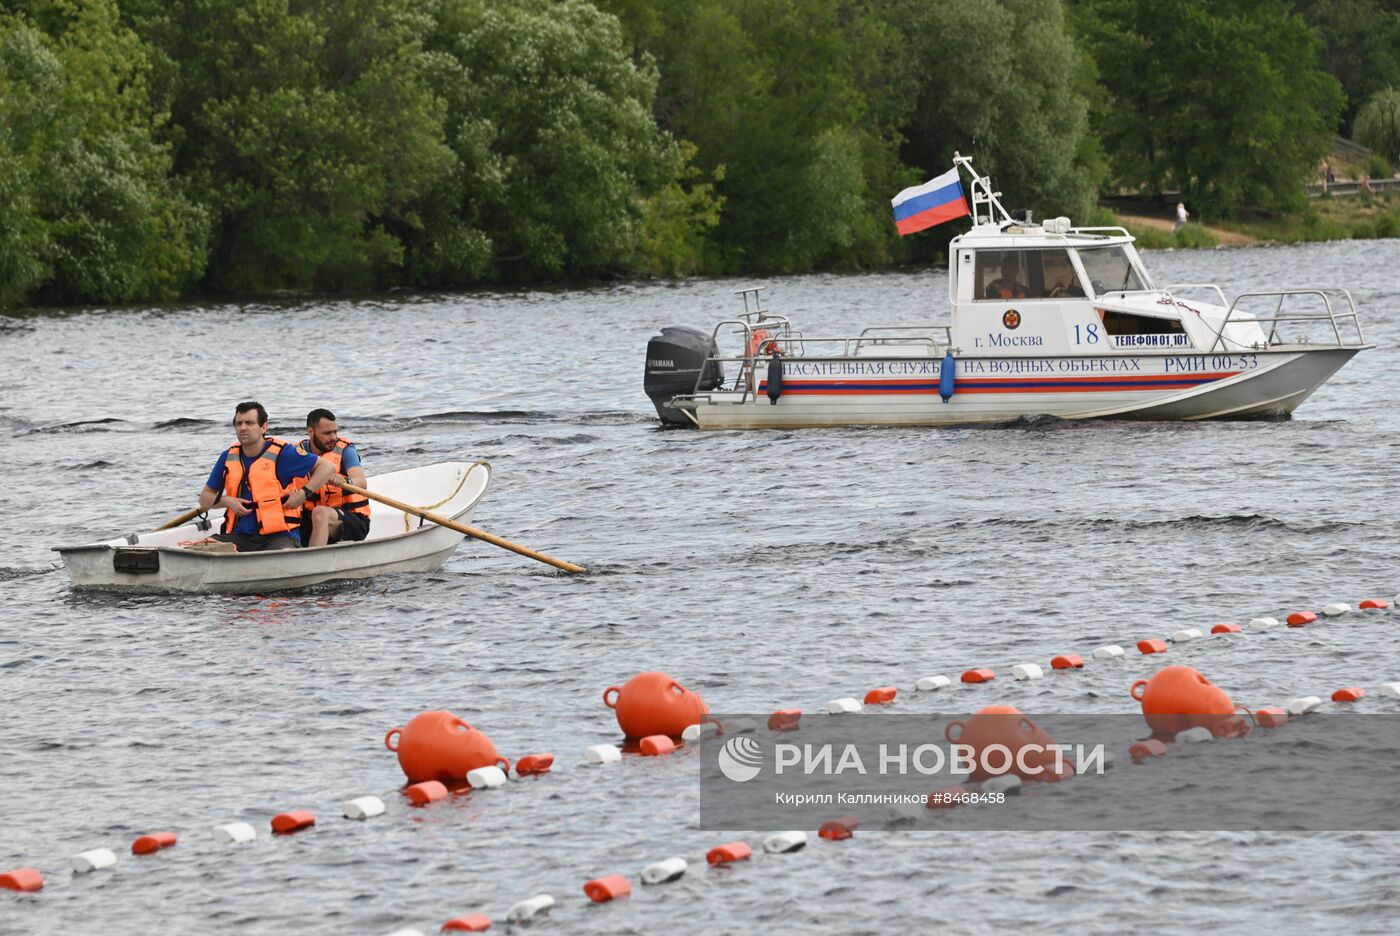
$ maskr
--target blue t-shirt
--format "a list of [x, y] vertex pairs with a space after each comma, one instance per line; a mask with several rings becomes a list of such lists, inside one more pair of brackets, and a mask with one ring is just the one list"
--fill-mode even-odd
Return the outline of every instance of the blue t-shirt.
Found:
[[[279, 483], [285, 488], [295, 480], [309, 476], [320, 457], [300, 450], [296, 445], [288, 444], [283, 446], [277, 458], [276, 471]], [[231, 452], [225, 450], [217, 460], [207, 482], [208, 487], [222, 494], [227, 473], [226, 460]], [[232, 533], [255, 534], [259, 532], [255, 511], [251, 511], [246, 515], [237, 519]], [[241, 450], [239, 456], [244, 464], [244, 482], [237, 496], [250, 499], [250, 492], [246, 480], [249, 467], [255, 459], [242, 455]], [[299, 543], [299, 533], [294, 529], [288, 534]], [[264, 442], [263, 453], [271, 443], [268, 440]]]

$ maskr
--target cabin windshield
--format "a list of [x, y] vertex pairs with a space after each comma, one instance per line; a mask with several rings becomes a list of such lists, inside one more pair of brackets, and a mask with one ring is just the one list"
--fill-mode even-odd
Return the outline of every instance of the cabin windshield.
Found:
[[1065, 248], [1002, 250], [979, 250], [976, 256], [975, 295], [978, 300], [998, 300], [1022, 298], [1037, 299], [1072, 297], [1082, 297], [1084, 292]]
[[1122, 246], [1110, 246], [1106, 247], [1080, 248], [1078, 254], [1096, 294], [1123, 291], [1139, 291], [1146, 288]]

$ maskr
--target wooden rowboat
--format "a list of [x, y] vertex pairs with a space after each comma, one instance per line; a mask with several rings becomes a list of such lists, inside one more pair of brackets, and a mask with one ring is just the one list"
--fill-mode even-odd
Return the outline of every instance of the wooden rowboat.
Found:
[[[75, 586], [127, 592], [258, 594], [304, 587], [328, 581], [368, 578], [392, 572], [432, 571], [442, 566], [464, 537], [462, 533], [376, 503], [373, 508], [371, 529], [367, 540], [310, 548], [253, 553], [208, 552], [179, 545], [200, 541], [217, 532], [208, 518], [170, 529], [137, 534], [91, 544], [56, 547]], [[464, 523], [468, 521], [489, 485], [492, 470], [487, 462], [446, 462], [373, 476], [366, 484], [371, 490]]]

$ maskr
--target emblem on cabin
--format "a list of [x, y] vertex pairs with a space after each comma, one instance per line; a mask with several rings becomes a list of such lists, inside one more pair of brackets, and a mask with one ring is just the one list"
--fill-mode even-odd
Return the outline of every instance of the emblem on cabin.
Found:
[[1013, 330], [1017, 328], [1021, 322], [1021, 315], [1016, 309], [1010, 309], [1005, 312], [1002, 318], [1002, 322], [1005, 328], [1009, 330]]

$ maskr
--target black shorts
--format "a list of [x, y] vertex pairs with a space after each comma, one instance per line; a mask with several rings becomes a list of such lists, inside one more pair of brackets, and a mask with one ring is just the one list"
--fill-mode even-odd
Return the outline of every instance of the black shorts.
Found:
[[234, 544], [239, 553], [299, 548], [299, 544], [290, 534], [282, 533], [269, 535], [259, 534], [227, 533], [220, 533], [213, 536], [213, 539]]
[[[341, 542], [354, 542], [363, 541], [369, 533], [370, 517], [342, 508], [335, 508], [341, 524], [338, 533], [332, 535], [328, 542], [330, 544]], [[310, 542], [312, 528], [311, 515], [307, 513], [301, 518], [300, 533], [303, 545]]]

